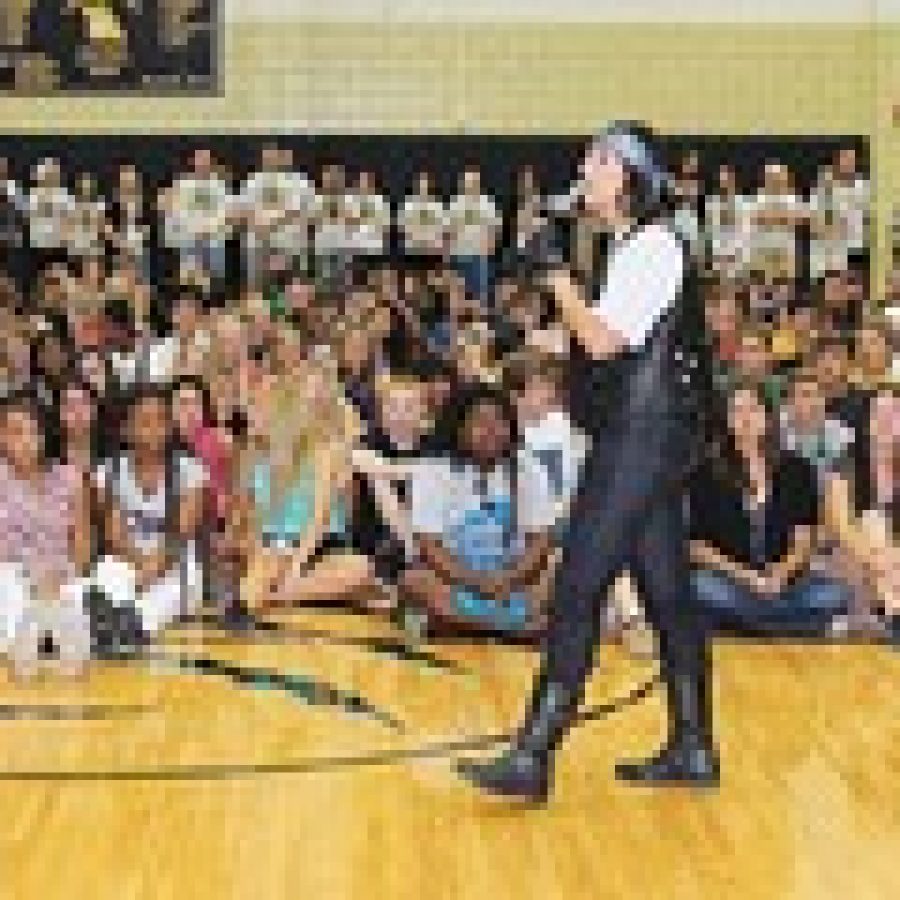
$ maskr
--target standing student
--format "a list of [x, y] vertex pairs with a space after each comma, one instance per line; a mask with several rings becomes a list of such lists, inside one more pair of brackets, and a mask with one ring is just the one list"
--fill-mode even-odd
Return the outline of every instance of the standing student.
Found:
[[232, 230], [233, 200], [229, 181], [219, 173], [211, 150], [199, 149], [192, 156], [186, 169], [176, 177], [171, 186], [161, 192], [159, 204], [164, 216], [163, 229], [166, 246], [176, 253], [180, 270], [195, 267], [212, 278], [219, 280], [225, 276], [227, 265], [226, 248]]
[[430, 173], [424, 170], [417, 173], [414, 192], [407, 197], [399, 212], [398, 219], [402, 248], [407, 256], [437, 257], [443, 252], [447, 222], [447, 211], [443, 200], [436, 194]]
[[569, 367], [571, 412], [593, 441], [581, 485], [574, 502], [550, 606], [550, 623], [541, 667], [524, 719], [507, 750], [492, 761], [459, 763], [460, 774], [486, 791], [541, 802], [549, 796], [555, 753], [575, 719], [592, 669], [595, 640], [603, 625], [603, 609], [610, 586], [625, 568], [633, 573], [649, 620], [657, 632], [668, 699], [669, 737], [659, 754], [645, 762], [618, 766], [619, 777], [632, 782], [716, 784], [719, 766], [712, 733], [708, 677], [708, 651], [690, 578], [683, 485], [697, 455], [705, 451], [708, 418], [715, 413], [703, 312], [688, 255], [664, 212], [670, 184], [657, 160], [652, 136], [643, 126], [627, 124], [606, 128], [591, 143], [582, 162], [581, 205], [615, 235], [605, 277], [594, 279], [598, 295], [589, 298], [544, 234], [537, 236], [529, 262], [551, 287], [560, 316], [573, 338]]
[[460, 177], [459, 192], [450, 202], [447, 209], [447, 250], [455, 266], [464, 278], [468, 295], [487, 313], [490, 305], [492, 285], [492, 261], [501, 224], [500, 214], [494, 199], [483, 190], [480, 168], [468, 165]]
[[49, 157], [42, 160], [33, 168], [32, 187], [24, 201], [28, 227], [28, 242], [32, 263], [29, 275], [32, 284], [47, 266], [65, 259], [65, 226], [74, 204], [71, 193], [63, 183], [59, 160]]

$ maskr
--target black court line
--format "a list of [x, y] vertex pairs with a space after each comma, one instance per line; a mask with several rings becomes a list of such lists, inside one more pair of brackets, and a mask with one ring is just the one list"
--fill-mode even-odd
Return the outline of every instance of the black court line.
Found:
[[0, 721], [101, 721], [138, 716], [161, 709], [158, 704], [48, 704], [0, 704]]
[[[411, 760], [442, 759], [460, 752], [487, 750], [510, 739], [509, 732], [497, 732], [465, 737], [455, 740], [425, 743], [416, 747], [352, 756], [334, 756], [315, 759], [289, 760], [278, 763], [214, 764], [183, 765], [141, 769], [63, 771], [0, 771], [0, 782], [21, 782], [174, 781], [215, 781], [264, 776], [324, 773], [393, 765]], [[619, 698], [583, 710], [575, 720], [575, 726], [603, 719], [639, 702], [652, 693], [662, 682], [658, 673]]]
[[[459, 663], [445, 658], [401, 639], [391, 637], [340, 635], [326, 629], [298, 628], [282, 623], [257, 619], [253, 619], [246, 628], [203, 635], [197, 642], [213, 646], [229, 646], [242, 640], [273, 643], [319, 643], [362, 650], [373, 654], [405, 662], [415, 662], [432, 669], [468, 674], [471, 670]], [[182, 622], [182, 627], [193, 625], [222, 627], [220, 621], [213, 616], [202, 616]], [[182, 641], [172, 641], [168, 635], [165, 644], [178, 643]], [[185, 637], [183, 627], [179, 638]]]

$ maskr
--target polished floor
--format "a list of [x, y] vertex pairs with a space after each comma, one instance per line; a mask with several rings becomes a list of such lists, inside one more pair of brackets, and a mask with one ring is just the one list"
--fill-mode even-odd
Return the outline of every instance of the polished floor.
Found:
[[[900, 653], [879, 647], [721, 644], [716, 648], [716, 702], [724, 761], [723, 784], [716, 793], [650, 790], [618, 785], [611, 775], [615, 759], [653, 749], [662, 719], [658, 693], [577, 730], [561, 760], [557, 795], [545, 811], [527, 810], [477, 796], [452, 776], [452, 760], [470, 738], [501, 731], [515, 719], [534, 664], [533, 654], [521, 649], [459, 644], [432, 644], [428, 653], [406, 654], [388, 627], [360, 617], [312, 613], [295, 616], [283, 628], [229, 641], [211, 630], [181, 628], [143, 660], [98, 665], [77, 685], [50, 678], [24, 688], [0, 676], [0, 898], [241, 898], [360, 898], [555, 898], [879, 899], [900, 896]], [[653, 676], [653, 666], [614, 649], [602, 653], [589, 702], [614, 702]]]

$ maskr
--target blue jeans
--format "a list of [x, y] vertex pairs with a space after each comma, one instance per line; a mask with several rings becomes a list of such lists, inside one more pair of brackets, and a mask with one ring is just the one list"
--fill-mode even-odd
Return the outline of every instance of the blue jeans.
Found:
[[491, 260], [489, 256], [457, 256], [452, 259], [454, 267], [464, 281], [467, 294], [480, 305], [482, 312], [487, 313], [492, 312], [491, 283]]
[[700, 608], [708, 624], [715, 629], [796, 633], [800, 632], [819, 633], [824, 631], [835, 616], [846, 613], [851, 604], [851, 589], [837, 580], [817, 575], [804, 575], [772, 597], [762, 597], [724, 573], [706, 569], [694, 569], [692, 579]]
[[181, 252], [181, 264], [194, 264], [200, 268], [212, 278], [221, 279], [227, 274], [227, 251], [226, 244], [222, 241], [197, 240]]

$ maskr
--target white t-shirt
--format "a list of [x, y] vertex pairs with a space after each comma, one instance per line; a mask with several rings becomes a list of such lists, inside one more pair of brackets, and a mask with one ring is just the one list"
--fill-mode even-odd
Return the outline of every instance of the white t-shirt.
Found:
[[351, 223], [352, 205], [350, 195], [345, 193], [337, 195], [320, 195], [315, 222], [315, 245], [317, 253], [325, 253], [345, 252], [353, 249], [353, 231]]
[[685, 276], [685, 251], [681, 242], [669, 227], [659, 222], [649, 224], [630, 237], [614, 242], [605, 288], [593, 311], [612, 329], [622, 335], [630, 348], [637, 349], [643, 344], [658, 321], [676, 303]]
[[[751, 225], [750, 242], [753, 257], [761, 268], [768, 269], [769, 262], [774, 254], [789, 264], [795, 259], [797, 230], [796, 224], [766, 224], [756, 221]], [[760, 190], [754, 197], [751, 204], [751, 214], [800, 213], [808, 208], [807, 202], [795, 193], [769, 193]]]
[[152, 337], [140, 343], [135, 350], [124, 353], [114, 351], [110, 354], [113, 370], [121, 387], [130, 388], [137, 384], [150, 384], [163, 385], [170, 384], [174, 378], [179, 347], [177, 338], [173, 335], [161, 337]]
[[747, 247], [752, 229], [748, 221], [749, 199], [743, 196], [726, 197], [714, 195], [707, 198], [705, 215], [706, 233], [712, 258], [716, 261], [730, 264], [734, 272], [740, 271], [745, 264], [748, 256]]
[[[117, 461], [109, 460], [97, 467], [94, 479], [101, 490], [110, 491], [121, 511], [128, 537], [141, 553], [156, 552], [162, 548], [167, 524], [165, 479], [161, 478], [155, 491], [145, 493], [135, 476], [131, 459], [128, 455], [122, 455]], [[174, 461], [175, 469], [170, 487], [173, 501], [179, 499], [184, 493], [201, 487], [205, 484], [207, 476], [204, 468], [200, 462], [186, 455], [179, 455]]]
[[850, 248], [847, 238], [846, 225], [834, 191], [834, 181], [821, 178], [809, 197], [810, 221], [809, 265], [811, 277], [817, 278], [829, 270], [844, 270], [848, 264]]
[[32, 247], [43, 250], [56, 250], [63, 246], [65, 229], [65, 224], [74, 207], [74, 199], [65, 187], [32, 189], [27, 198], [27, 212], [29, 224], [29, 238]]
[[869, 180], [858, 175], [852, 182], [846, 183], [842, 181], [835, 182], [831, 188], [835, 207], [841, 219], [843, 236], [849, 251], [864, 250], [868, 243], [867, 231], [870, 212], [871, 195]]
[[187, 175], [175, 180], [171, 189], [172, 207], [164, 222], [164, 232], [168, 247], [181, 249], [198, 240], [210, 240], [220, 242], [227, 240], [230, 229], [227, 218], [233, 203], [233, 198], [226, 180], [215, 175], [205, 178]]
[[348, 206], [350, 217], [350, 233], [351, 245], [354, 250], [366, 254], [380, 254], [384, 252], [391, 221], [391, 209], [388, 200], [380, 193], [369, 193], [365, 194], [351, 193], [348, 197]]
[[399, 218], [399, 224], [405, 250], [409, 252], [425, 252], [433, 250], [435, 246], [443, 241], [448, 219], [447, 209], [441, 200], [431, 197], [421, 197], [417, 195], [408, 198], [403, 205]]
[[696, 210], [692, 205], [685, 203], [675, 209], [673, 215], [673, 227], [677, 235], [685, 241], [694, 255], [699, 255], [702, 249], [702, 230], [700, 218]]
[[[409, 463], [409, 491], [410, 527], [414, 533], [441, 538], [457, 534], [464, 526], [464, 520], [485, 499], [510, 497], [511, 489], [506, 468], [500, 465], [486, 476], [485, 493], [479, 491], [480, 472], [474, 467], [448, 458], [425, 458]], [[527, 536], [547, 531], [555, 524], [558, 513], [558, 505], [545, 470], [526, 453], [519, 453], [518, 469], [517, 533], [512, 536], [513, 544], [521, 549]]]
[[[448, 220], [448, 241], [451, 254], [458, 256], [480, 256], [490, 253], [500, 222], [500, 216], [496, 205], [490, 197], [482, 195], [473, 198], [461, 193], [451, 201], [447, 210]], [[485, 250], [486, 242], [489, 248]]]
[[590, 439], [573, 424], [568, 414], [562, 408], [548, 412], [540, 421], [523, 425], [521, 429], [523, 453], [544, 469], [562, 516], [567, 511], [578, 484], [582, 465], [586, 457]]
[[126, 248], [133, 256], [138, 257], [142, 255], [147, 237], [146, 228], [143, 221], [144, 211], [144, 200], [132, 198], [122, 201], [122, 219], [119, 225], [121, 239]]
[[103, 224], [106, 213], [106, 202], [100, 199], [91, 202], [74, 198], [67, 219], [67, 228], [66, 245], [70, 253], [76, 256], [84, 256], [90, 254], [103, 252], [102, 234]]
[[241, 210], [252, 218], [245, 233], [248, 240], [261, 240], [280, 252], [295, 252], [308, 244], [308, 223], [316, 208], [316, 194], [315, 187], [309, 178], [301, 172], [281, 171], [259, 171], [250, 175], [244, 183], [237, 202]]

